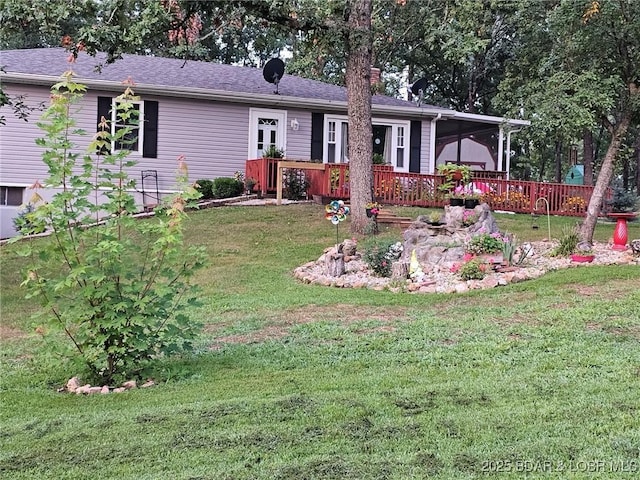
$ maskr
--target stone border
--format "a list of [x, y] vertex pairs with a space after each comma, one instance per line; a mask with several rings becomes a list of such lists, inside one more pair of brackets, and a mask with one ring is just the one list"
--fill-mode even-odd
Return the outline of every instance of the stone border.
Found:
[[609, 244], [595, 243], [593, 249], [596, 256], [592, 263], [574, 263], [567, 257], [552, 257], [547, 255], [557, 243], [551, 242], [532, 242], [525, 245], [532, 247], [532, 251], [522, 266], [508, 268], [503, 271], [490, 273], [481, 280], [462, 280], [448, 268], [435, 266], [426, 276], [423, 282], [414, 282], [410, 279], [404, 280], [376, 277], [361, 258], [359, 252], [351, 256], [345, 256], [345, 273], [338, 277], [331, 277], [325, 273], [325, 255], [335, 247], [327, 248], [321, 257], [316, 261], [309, 262], [295, 269], [292, 275], [303, 283], [342, 288], [365, 288], [378, 291], [387, 290], [398, 293], [402, 292], [413, 293], [463, 293], [471, 290], [488, 289], [537, 278], [550, 271], [568, 268], [587, 268], [598, 265], [640, 265], [640, 256], [633, 256], [631, 250], [621, 251], [612, 250]]

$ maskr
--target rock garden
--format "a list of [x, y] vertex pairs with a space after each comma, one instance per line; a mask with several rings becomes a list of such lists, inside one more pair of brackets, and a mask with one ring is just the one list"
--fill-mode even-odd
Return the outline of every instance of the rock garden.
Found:
[[640, 264], [640, 255], [631, 248], [623, 251], [612, 249], [609, 244], [597, 243], [582, 252], [575, 231], [564, 231], [558, 241], [520, 242], [511, 234], [500, 232], [488, 204], [481, 204], [471, 210], [463, 207], [445, 207], [443, 215], [419, 216], [403, 233], [402, 242], [383, 241], [367, 245], [367, 249], [361, 248], [355, 239], [346, 239], [341, 243], [326, 249], [318, 259], [294, 269], [294, 276], [303, 282], [343, 288], [366, 288], [399, 292], [424, 293], [462, 293], [470, 290], [492, 288], [539, 277], [550, 271], [565, 268], [613, 264]]

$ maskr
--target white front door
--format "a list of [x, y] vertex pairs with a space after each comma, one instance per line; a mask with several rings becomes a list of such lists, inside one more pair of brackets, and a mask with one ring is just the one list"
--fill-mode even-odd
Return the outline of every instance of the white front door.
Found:
[[279, 149], [285, 150], [286, 141], [285, 137], [286, 131], [286, 112], [279, 110], [255, 109], [250, 109], [250, 122], [248, 159], [262, 158], [264, 151], [269, 149], [269, 147], [274, 146]]

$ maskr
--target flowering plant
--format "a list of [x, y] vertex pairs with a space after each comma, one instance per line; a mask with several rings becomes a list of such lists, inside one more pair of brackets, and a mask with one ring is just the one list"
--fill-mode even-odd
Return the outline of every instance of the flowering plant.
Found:
[[376, 215], [379, 213], [380, 209], [380, 204], [377, 202], [369, 202], [365, 204], [365, 209], [370, 210], [372, 215]]
[[400, 257], [403, 250], [403, 246], [401, 242], [392, 243], [391, 241], [382, 239], [369, 242], [365, 247], [364, 252], [363, 259], [375, 274], [382, 277], [388, 277], [391, 275], [392, 263]]
[[501, 251], [505, 242], [505, 239], [500, 232], [491, 233], [491, 234], [483, 232], [473, 236], [465, 246], [465, 251], [472, 254], [492, 253]]
[[463, 212], [462, 221], [462, 225], [465, 226], [470, 226], [476, 223], [477, 222], [479, 218], [479, 214], [475, 213], [475, 211], [473, 210], [466, 210]]
[[453, 189], [447, 196], [449, 198], [465, 198], [464, 190], [464, 186], [460, 185], [459, 185]]

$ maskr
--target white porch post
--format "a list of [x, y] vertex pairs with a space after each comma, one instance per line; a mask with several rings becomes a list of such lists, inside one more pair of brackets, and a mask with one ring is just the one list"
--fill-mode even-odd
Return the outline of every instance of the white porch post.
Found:
[[511, 148], [511, 135], [512, 133], [516, 133], [521, 131], [521, 129], [518, 129], [514, 130], [510, 130], [507, 132], [506, 151], [506, 179], [509, 180], [510, 178], [510, 170]]
[[498, 171], [504, 171], [504, 130], [502, 124], [499, 128], [498, 149], [498, 162], [497, 168], [498, 166]]
[[437, 121], [442, 117], [442, 113], [438, 113], [437, 116], [431, 119], [430, 127], [429, 146], [429, 157], [430, 155], [429, 163], [428, 174], [435, 174], [436, 170], [436, 137], [437, 133], [436, 131]]

